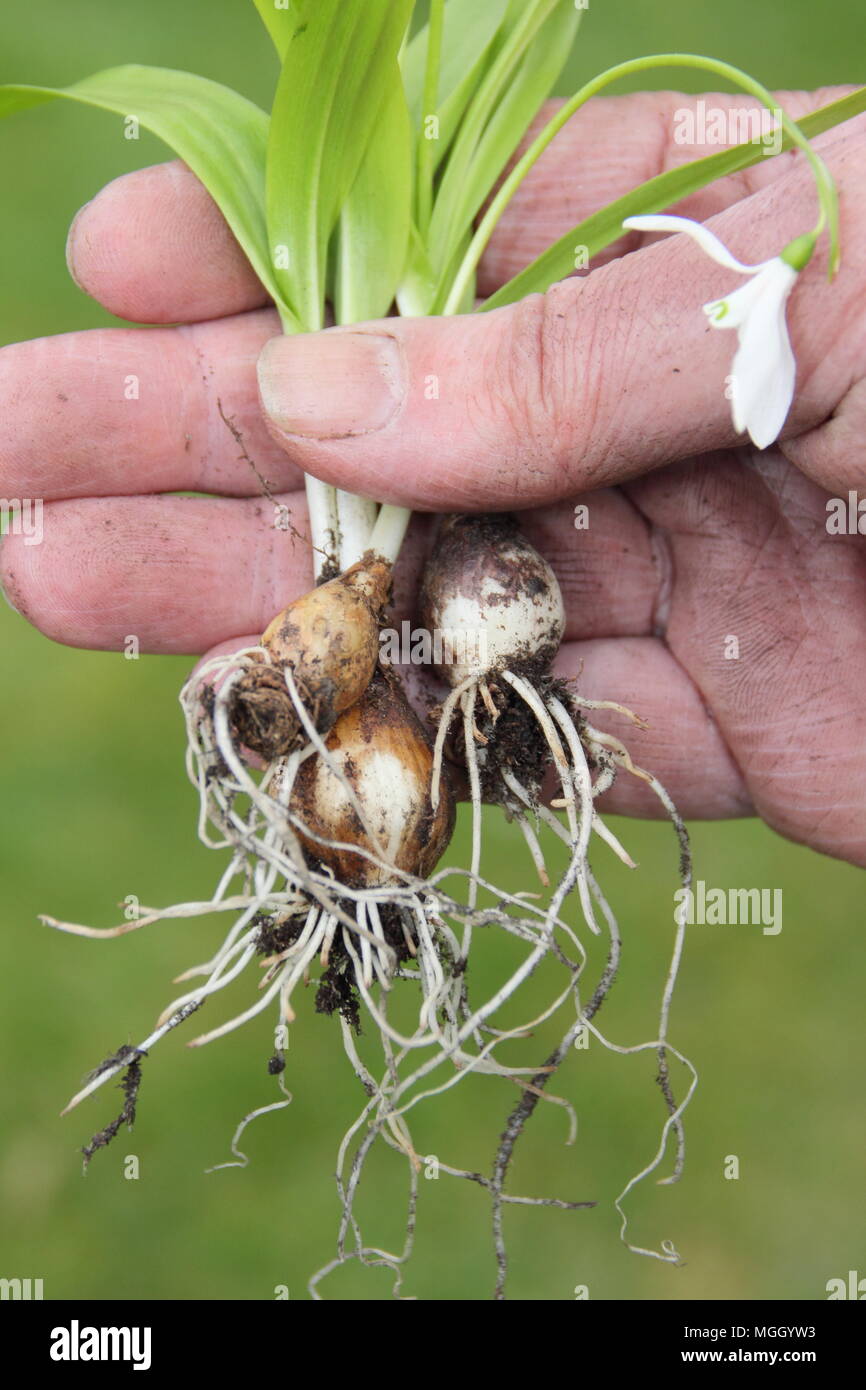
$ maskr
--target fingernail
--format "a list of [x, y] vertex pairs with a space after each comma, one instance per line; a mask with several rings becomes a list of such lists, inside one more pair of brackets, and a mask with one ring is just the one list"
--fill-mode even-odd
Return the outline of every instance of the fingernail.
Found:
[[86, 293], [85, 287], [80, 280], [75, 268], [75, 255], [74, 246], [77, 226], [82, 216], [94, 201], [91, 199], [78, 210], [70, 226], [66, 243], [65, 253], [67, 268], [70, 276], [77, 287]]
[[317, 440], [339, 439], [377, 432], [386, 426], [400, 410], [405, 394], [405, 374], [401, 350], [395, 339], [385, 335], [329, 329], [319, 334], [288, 336], [271, 340], [264, 348], [258, 363], [258, 378], [263, 409], [281, 432]]

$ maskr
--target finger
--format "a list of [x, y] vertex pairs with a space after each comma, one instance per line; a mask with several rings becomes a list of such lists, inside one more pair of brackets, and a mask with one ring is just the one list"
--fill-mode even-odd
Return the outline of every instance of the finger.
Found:
[[[233, 501], [211, 498], [154, 497], [102, 498], [51, 503], [43, 509], [43, 535], [36, 545], [18, 533], [5, 536], [0, 552], [0, 582], [12, 607], [47, 636], [66, 645], [102, 650], [122, 650], [133, 637], [142, 653], [199, 653], [244, 633], [262, 632], [279, 611], [313, 587], [313, 564], [305, 497], [296, 492], [279, 497], [285, 510], [275, 519], [273, 504], [263, 499]], [[394, 579], [394, 621], [401, 621], [417, 594], [421, 571], [430, 548], [430, 524], [420, 517], [408, 534]]]
[[190, 327], [152, 330], [102, 329], [35, 340], [0, 348], [0, 398], [4, 406], [0, 456], [0, 493], [7, 497], [54, 499], [80, 496], [187, 490], [242, 495], [259, 494], [262, 485], [221, 415], [219, 407], [240, 433], [247, 454], [275, 491], [291, 490], [302, 485], [302, 474], [270, 437], [261, 419], [254, 366], [259, 351], [278, 326], [275, 314], [264, 311]]
[[[209, 498], [147, 497], [103, 498], [52, 503], [44, 507], [42, 543], [32, 545], [25, 536], [7, 535], [0, 553], [0, 574], [12, 606], [50, 638], [75, 646], [119, 651], [129, 636], [136, 636], [142, 652], [200, 652], [239, 633], [261, 632], [280, 609], [312, 586], [312, 554], [307, 542], [307, 511], [302, 493], [282, 497], [290, 513], [291, 531], [276, 530], [273, 505], [261, 499], [231, 501]], [[626, 635], [651, 633], [657, 574], [647, 529], [631, 503], [614, 493], [592, 498], [592, 543], [577, 544], [571, 512], [533, 515], [527, 534], [544, 549], [560, 579], [567, 608], [569, 636], [591, 636], [601, 631]], [[401, 623], [413, 620], [421, 573], [433, 540], [430, 523], [419, 517], [410, 529], [395, 576], [393, 605], [386, 620], [402, 635]], [[618, 574], [615, 584], [609, 580], [612, 559]]]
[[[700, 306], [731, 289], [732, 273], [717, 266], [689, 239], [680, 234], [613, 262], [583, 280], [568, 280], [506, 309], [466, 317], [394, 320], [269, 342], [259, 361], [259, 389], [274, 435], [300, 467], [336, 485], [415, 508], [464, 511], [532, 507], [629, 478], [668, 462], [733, 444], [736, 440], [724, 387], [736, 344], [734, 335], [710, 327]], [[859, 323], [866, 264], [859, 228], [866, 216], [866, 189], [858, 140], [834, 144], [831, 167], [843, 187], [842, 240], [847, 256], [833, 285], [826, 284], [823, 250], [803, 272], [789, 305], [788, 318], [799, 369], [800, 393], [784, 430], [794, 436], [827, 417], [849, 386], [858, 364], [851, 360], [851, 334]], [[724, 242], [752, 262], [771, 257], [814, 221], [814, 186], [807, 170], [798, 169], [709, 222]]]
[[303, 495], [286, 493], [281, 499], [289, 511], [292, 532], [275, 529], [273, 506], [263, 499], [244, 501], [172, 497], [101, 498], [53, 503], [45, 507], [42, 543], [27, 545], [25, 537], [7, 536], [0, 551], [0, 578], [9, 601], [18, 612], [48, 637], [74, 647], [121, 651], [133, 637], [142, 653], [197, 653], [239, 634], [261, 630], [285, 605], [312, 586], [312, 560]]
[[751, 800], [764, 819], [784, 835], [857, 863], [866, 864], [866, 814], [862, 792], [866, 769], [866, 558], [859, 537], [829, 537], [826, 528], [825, 494], [775, 452], [749, 454], [747, 467], [732, 456], [681, 466], [679, 489], [656, 478], [642, 480], [630, 489], [645, 514], [668, 539], [675, 578], [665, 630], [665, 642], [706, 703], [743, 776]]
[[173, 161], [126, 174], [111, 182], [77, 213], [67, 238], [67, 263], [72, 277], [82, 290], [120, 318], [147, 323], [193, 322], [240, 313], [266, 305], [269, 298], [217, 206], [201, 182], [182, 161]]
[[[119, 317], [146, 323], [191, 322], [237, 313], [266, 304], [267, 296], [213, 200], [193, 173], [178, 160], [123, 175], [106, 186], [77, 215], [68, 234], [67, 256], [70, 272], [81, 288]], [[704, 145], [679, 142], [686, 127], [681, 116], [703, 101], [714, 111], [747, 113], [757, 106], [750, 97], [715, 94], [699, 98], [671, 91], [593, 100], [573, 117], [535, 166], [504, 215], [479, 270], [482, 294], [489, 294], [584, 217], [662, 170], [713, 151]], [[786, 160], [764, 160], [755, 170], [721, 181], [683, 204], [685, 214], [704, 220], [785, 170]], [[810, 92], [779, 93], [780, 102], [795, 118], [851, 89], [833, 88]], [[561, 103], [552, 101], [536, 121], [522, 149]], [[599, 265], [621, 252], [630, 239], [607, 250], [593, 264]], [[737, 143], [739, 125], [730, 125], [731, 143]]]
[[[479, 269], [479, 293], [486, 297], [591, 214], [655, 176], [756, 136], [768, 156], [750, 168], [713, 183], [676, 204], [677, 213], [703, 222], [784, 175], [795, 155], [771, 158], [777, 139], [758, 121], [763, 105], [742, 93], [711, 93], [692, 97], [672, 90], [592, 100], [571, 118], [538, 161], [509, 204], [494, 233]], [[832, 87], [810, 91], [781, 91], [775, 94], [779, 104], [794, 120], [849, 93], [854, 87]], [[642, 243], [634, 233], [621, 238], [591, 260], [593, 270]], [[523, 141], [514, 163], [561, 105], [559, 100], [547, 103]], [[838, 140], [842, 130], [848, 135], [866, 130], [866, 115], [815, 139], [818, 150]]]
[[[661, 640], [653, 638], [610, 639], [564, 644], [555, 662], [556, 673], [574, 682], [578, 707], [581, 698], [620, 703], [641, 717], [647, 728], [639, 728], [624, 716], [610, 711], [585, 711], [591, 725], [619, 739], [628, 749], [634, 763], [652, 773], [666, 788], [682, 817], [720, 819], [754, 814], [747, 786], [695, 684]], [[667, 815], [657, 796], [645, 781], [624, 770], [619, 773], [613, 787], [598, 800], [600, 812], [654, 818]]]

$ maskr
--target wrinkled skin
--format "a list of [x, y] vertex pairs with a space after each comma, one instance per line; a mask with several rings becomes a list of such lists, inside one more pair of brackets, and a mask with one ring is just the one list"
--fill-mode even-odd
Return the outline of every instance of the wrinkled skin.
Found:
[[[81, 211], [70, 234], [69, 262], [80, 287], [123, 318], [178, 327], [97, 330], [14, 345], [0, 351], [0, 496], [45, 498], [45, 542], [32, 547], [11, 536], [2, 549], [2, 580], [11, 603], [50, 638], [78, 646], [117, 650], [132, 631], [145, 651], [197, 653], [251, 644], [278, 610], [311, 585], [311, 555], [302, 541], [272, 527], [273, 512], [218, 414], [217, 398], [243, 432], [249, 452], [306, 532], [301, 468], [355, 490], [431, 511], [521, 508], [526, 533], [554, 566], [565, 595], [569, 622], [557, 669], [577, 676], [586, 695], [629, 703], [650, 721], [649, 732], [626, 734], [636, 758], [661, 776], [686, 817], [760, 816], [783, 834], [830, 854], [866, 865], [866, 538], [826, 534], [826, 498], [866, 486], [866, 123], [861, 117], [818, 141], [842, 191], [843, 268], [832, 287], [825, 280], [825, 243], [795, 289], [787, 315], [799, 367], [797, 397], [779, 446], [762, 454], [737, 445], [723, 391], [735, 340], [708, 327], [699, 306], [741, 283], [681, 237], [646, 246], [632, 234], [600, 257], [591, 272], [512, 308], [464, 320], [395, 322], [326, 335], [336, 359], [327, 363], [307, 339], [268, 352], [262, 391], [273, 415], [266, 424], [257, 389], [256, 360], [279, 323], [222, 218], [194, 177], [176, 161], [118, 179]], [[673, 92], [597, 101], [571, 121], [524, 186], [484, 257], [480, 289], [487, 294], [584, 215], [662, 168], [707, 152], [674, 144], [672, 112], [692, 101]], [[785, 154], [686, 200], [675, 211], [706, 221], [747, 262], [769, 257], [815, 221], [815, 193], [802, 160]], [[430, 524], [416, 521], [397, 577], [398, 620], [410, 613]], [[406, 403], [376, 402], [357, 353], [410, 382]], [[606, 800], [609, 810], [655, 814], [643, 788], [623, 778]], [[781, 94], [794, 117], [840, 93]], [[440, 378], [440, 400], [426, 401], [422, 383], [431, 372]], [[123, 400], [124, 377], [140, 376], [140, 400]], [[574, 530], [574, 507], [589, 504], [589, 530]], [[175, 490], [209, 491], [211, 499], [160, 496]], [[598, 720], [624, 733], [621, 719]]]

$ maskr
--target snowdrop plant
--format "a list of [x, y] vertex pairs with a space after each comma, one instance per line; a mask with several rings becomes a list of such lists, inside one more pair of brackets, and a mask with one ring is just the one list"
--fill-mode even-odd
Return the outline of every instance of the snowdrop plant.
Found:
[[[685, 927], [679, 920], [655, 1038], [629, 1047], [607, 1041], [593, 1022], [617, 971], [622, 938], [587, 857], [593, 833], [631, 863], [594, 804], [621, 770], [652, 784], [673, 818], [688, 876], [688, 839], [663, 787], [584, 716], [593, 706], [548, 673], [563, 629], [556, 577], [507, 522], [481, 528], [470, 567], [434, 554], [425, 589], [433, 609], [443, 599], [442, 573], [459, 602], [481, 612], [508, 556], [519, 552], [528, 572], [544, 573], [544, 625], [534, 620], [538, 588], [514, 595], [514, 617], [539, 639], [530, 651], [518, 623], [498, 662], [453, 678], [434, 749], [409, 707], [395, 674], [378, 668], [376, 641], [409, 514], [308, 478], [309, 530], [318, 587], [276, 616], [258, 645], [200, 671], [182, 690], [190, 776], [200, 796], [199, 836], [229, 859], [211, 899], [155, 909], [108, 931], [45, 918], [60, 929], [91, 937], [117, 936], [157, 921], [225, 913], [232, 924], [211, 958], [185, 975], [199, 982], [172, 1002], [137, 1048], [124, 1047], [96, 1071], [68, 1109], [125, 1069], [130, 1088], [144, 1053], [259, 960], [266, 971], [256, 1003], [193, 1041], [207, 1043], [273, 1007], [278, 1041], [269, 1069], [281, 1082], [296, 987], [319, 965], [318, 1006], [338, 1015], [346, 1054], [367, 1095], [339, 1150], [338, 1179], [342, 1213], [336, 1258], [313, 1281], [348, 1258], [391, 1266], [398, 1286], [411, 1249], [422, 1152], [409, 1127], [408, 1113], [477, 1072], [520, 1089], [488, 1177], [439, 1161], [441, 1171], [481, 1184], [491, 1198], [500, 1298], [508, 1266], [501, 1213], [508, 1202], [584, 1205], [506, 1192], [512, 1150], [539, 1100], [552, 1099], [546, 1089], [583, 1029], [617, 1052], [656, 1052], [666, 1113], [658, 1151], [620, 1196], [659, 1166], [673, 1137], [676, 1177], [682, 1165], [682, 1113], [695, 1085], [695, 1071], [667, 1037], [671, 998]], [[214, 198], [291, 335], [383, 316], [474, 313], [476, 268], [498, 220], [524, 178], [570, 116], [609, 83], [659, 65], [710, 70], [774, 107], [770, 94], [738, 69], [699, 56], [666, 54], [619, 64], [580, 88], [514, 163], [523, 134], [560, 77], [582, 14], [571, 0], [430, 0], [428, 22], [417, 25], [412, 0], [254, 0], [275, 49], [278, 74], [270, 111], [204, 76], [140, 66], [116, 67], [62, 89], [15, 85], [0, 89], [0, 116], [61, 98], [136, 117], [184, 160]], [[777, 423], [792, 377], [780, 313], [799, 267], [790, 248], [778, 259], [750, 268], [724, 253], [729, 268], [754, 276], [747, 287], [714, 306], [713, 321], [739, 328], [736, 417], [761, 440]], [[621, 235], [715, 179], [758, 162], [764, 151], [745, 144], [660, 175], [588, 217], [479, 307], [482, 313], [545, 289], [572, 272], [575, 243], [593, 256]], [[539, 832], [565, 840], [569, 865], [546, 904], [504, 892], [483, 877], [481, 802], [485, 789], [518, 823], [542, 881], [548, 876]], [[378, 1142], [404, 1158], [408, 1177], [407, 1240], [398, 1253], [367, 1245], [354, 1209], [367, 1155]], [[862, 91], [784, 127], [783, 148], [801, 147], [816, 171], [835, 257], [837, 239], [833, 187], [808, 138], [866, 108]], [[473, 930], [507, 933], [527, 953], [485, 1001], [470, 1000], [467, 977]], [[474, 813], [471, 863], [442, 869], [453, 818], [445, 752], [467, 773]], [[497, 1016], [543, 960], [560, 970], [553, 998], [538, 1017], [505, 1027]], [[503, 1049], [549, 1017], [565, 1014], [563, 1036], [545, 1063], [506, 1064]], [[581, 925], [607, 937], [607, 965], [587, 990]], [[508, 761], [507, 727], [528, 730], [537, 759], [527, 773]], [[756, 402], [754, 364], [770, 360], [774, 369], [773, 412]], [[396, 1022], [390, 1003], [397, 984], [415, 992], [412, 1024]], [[564, 823], [539, 799], [546, 769], [556, 773]], [[677, 1102], [668, 1070], [674, 1058], [689, 1074], [685, 1096]], [[382, 1047], [377, 1061], [357, 1041], [362, 1022]], [[651, 1250], [632, 1248], [667, 1262], [678, 1257], [669, 1245]], [[459, 704], [463, 744], [446, 741]], [[693, 230], [718, 259], [721, 243]], [[442, 533], [449, 545], [462, 531], [453, 521]], [[581, 921], [565, 916], [573, 889]], [[254, 1110], [242, 1124], [289, 1101]], [[95, 1138], [106, 1143], [119, 1120]]]

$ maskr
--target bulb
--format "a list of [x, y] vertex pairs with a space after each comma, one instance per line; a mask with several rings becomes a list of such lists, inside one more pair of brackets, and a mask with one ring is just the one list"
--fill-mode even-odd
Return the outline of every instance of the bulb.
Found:
[[515, 673], [546, 674], [559, 648], [565, 628], [565, 613], [560, 587], [552, 569], [523, 536], [510, 516], [455, 516], [446, 520], [425, 571], [421, 597], [422, 624], [433, 634], [440, 636], [442, 659], [436, 669], [453, 687], [475, 675], [478, 679], [508, 668]]
[[[409, 705], [396, 678], [379, 671], [359, 701], [340, 717], [326, 741], [327, 749], [350, 784], [386, 863], [422, 879], [432, 871], [450, 841], [454, 822], [454, 800], [446, 782], [435, 812], [430, 799], [432, 752], [425, 732]], [[318, 755], [302, 763], [293, 788], [291, 807], [311, 830], [328, 840], [360, 845], [375, 852], [341, 782]], [[386, 884], [393, 878], [386, 870], [349, 851], [322, 847], [311, 837], [301, 837], [310, 856], [330, 866], [340, 882], [356, 887]], [[274, 795], [278, 794], [280, 778], [275, 778]]]
[[379, 619], [390, 595], [391, 571], [388, 563], [371, 556], [293, 602], [270, 623], [260, 643], [268, 651], [273, 664], [257, 663], [245, 675], [233, 692], [232, 721], [238, 741], [270, 762], [303, 743], [304, 734], [281, 673], [289, 667], [304, 705], [319, 733], [329, 732], [339, 715], [358, 700], [368, 685], [377, 666], [379, 647]]

